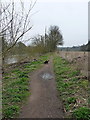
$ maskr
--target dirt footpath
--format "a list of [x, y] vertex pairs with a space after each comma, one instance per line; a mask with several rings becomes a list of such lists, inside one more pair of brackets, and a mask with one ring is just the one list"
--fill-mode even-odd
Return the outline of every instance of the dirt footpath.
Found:
[[31, 94], [27, 102], [23, 107], [20, 113], [19, 119], [20, 118], [63, 118], [64, 112], [63, 114], [63, 109], [61, 101], [57, 98], [57, 94], [55, 81], [55, 77], [53, 72], [52, 61], [51, 59], [49, 63], [50, 64], [45, 64], [42, 68], [36, 71], [31, 75], [30, 86], [31, 90]]

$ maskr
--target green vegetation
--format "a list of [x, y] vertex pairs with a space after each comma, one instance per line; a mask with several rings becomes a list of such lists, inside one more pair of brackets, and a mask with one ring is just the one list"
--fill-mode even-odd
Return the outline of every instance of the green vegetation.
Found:
[[68, 96], [67, 101], [69, 104], [74, 103], [76, 102], [76, 98], [74, 97], [69, 97]]
[[39, 59], [36, 61], [30, 62], [25, 64], [21, 64], [15, 67], [13, 67], [9, 70], [8, 68], [8, 72], [7, 70], [3, 75], [3, 99], [2, 103], [3, 109], [3, 118], [13, 118], [17, 116], [18, 116], [19, 111], [22, 104], [23, 103], [24, 103], [28, 96], [31, 94], [29, 88], [30, 90], [29, 86], [30, 82], [29, 73], [36, 69], [40, 67], [43, 62], [43, 61], [47, 60], [49, 55], [44, 56], [46, 55], [42, 56], [41, 55], [40, 59]]
[[83, 76], [80, 73], [80, 71], [75, 70], [75, 68], [65, 60], [61, 58], [58, 56], [54, 56], [54, 69], [56, 77], [57, 90], [59, 91], [59, 95], [63, 102], [64, 106], [64, 110], [66, 114], [65, 117], [69, 118], [73, 117], [78, 118], [89, 118], [86, 120], [90, 119], [90, 109], [88, 107], [88, 80], [86, 79], [82, 79], [82, 77], [80, 78], [77, 76]]
[[74, 111], [72, 116], [77, 118], [77, 120], [86, 119], [86, 120], [90, 120], [90, 109], [86, 107], [82, 107], [78, 108], [78, 109]]
[[50, 52], [54, 52], [57, 48], [57, 45], [63, 45], [63, 37], [61, 33], [61, 31], [60, 31], [58, 26], [54, 25], [55, 26], [50, 26], [48, 32], [46, 33], [45, 31], [45, 36], [41, 35], [35, 36], [33, 39], [32, 44], [34, 45], [33, 48], [34, 48], [36, 53], [42, 54]]

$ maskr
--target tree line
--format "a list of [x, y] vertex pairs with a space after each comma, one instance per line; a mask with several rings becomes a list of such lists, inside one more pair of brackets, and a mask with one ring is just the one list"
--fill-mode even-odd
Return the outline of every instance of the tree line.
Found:
[[77, 46], [69, 47], [64, 47], [58, 48], [58, 50], [65, 51], [90, 51], [90, 39], [86, 45]]
[[[25, 54], [29, 54], [33, 55], [37, 54], [39, 55], [50, 52], [54, 52], [57, 48], [57, 45], [63, 45], [63, 37], [59, 29], [59, 27], [54, 25], [55, 26], [50, 26], [48, 32], [45, 32], [45, 35], [41, 35], [37, 34], [39, 35], [33, 37], [31, 40], [32, 41], [30, 45], [26, 46], [22, 41], [17, 42], [13, 47], [10, 52], [10, 53], [7, 54], [11, 54], [13, 55], [18, 54], [20, 55]], [[4, 37], [3, 40], [3, 48], [6, 49], [10, 47], [9, 44], [5, 39]]]

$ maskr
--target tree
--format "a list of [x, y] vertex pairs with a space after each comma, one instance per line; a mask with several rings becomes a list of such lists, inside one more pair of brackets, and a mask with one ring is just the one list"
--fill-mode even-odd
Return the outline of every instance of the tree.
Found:
[[27, 46], [25, 44], [20, 41], [21, 42], [19, 42], [13, 47], [11, 52], [9, 53], [12, 55], [25, 55], [26, 54]]
[[34, 37], [32, 43], [33, 41], [33, 45], [37, 47], [34, 48], [38, 49], [36, 51], [40, 53], [44, 53], [51, 52], [55, 51], [57, 49], [57, 45], [63, 45], [63, 38], [58, 26], [50, 26], [49, 31], [47, 34], [45, 31], [45, 36], [39, 35]]
[[49, 39], [47, 40], [50, 51], [52, 51], [56, 50], [58, 44], [59, 45], [63, 45], [63, 37], [60, 31], [58, 26], [50, 26], [49, 30], [49, 34], [48, 35]]
[[[32, 26], [30, 21], [31, 19], [29, 18], [31, 18], [30, 14], [31, 16], [31, 11], [33, 8], [36, 2], [33, 3], [31, 2], [29, 7], [28, 10], [24, 8], [26, 8], [23, 2], [20, 0], [19, 4], [18, 5], [17, 7], [17, 3], [16, 3], [13, 1], [9, 3], [8, 4], [4, 2], [0, 3], [0, 38], [3, 38], [4, 35], [4, 38], [8, 44], [9, 48], [8, 46], [7, 49], [3, 49], [3, 59], [5, 55], [15, 46], [18, 41], [23, 41], [23, 37], [25, 39], [24, 37], [26, 34], [27, 33], [32, 29]], [[27, 40], [30, 40], [30, 38], [27, 38]], [[19, 12], [18, 10], [19, 8]]]
[[34, 45], [34, 49], [36, 49], [36, 53], [39, 53], [40, 54], [45, 52], [45, 37], [41, 35], [36, 35], [38, 36], [33, 37], [32, 45]]

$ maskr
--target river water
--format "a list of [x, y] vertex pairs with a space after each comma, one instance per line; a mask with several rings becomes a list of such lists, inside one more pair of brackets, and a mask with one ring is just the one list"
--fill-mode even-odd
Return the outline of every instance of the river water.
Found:
[[7, 56], [4, 61], [5, 64], [11, 64], [16, 63], [27, 57], [27, 55], [10, 55], [12, 56]]

